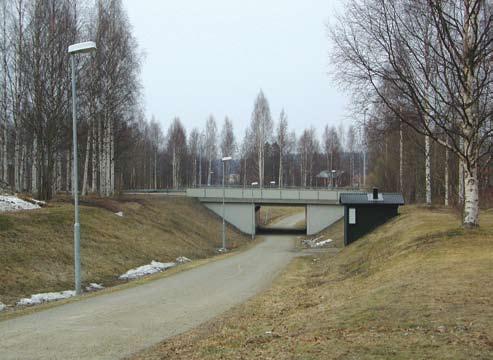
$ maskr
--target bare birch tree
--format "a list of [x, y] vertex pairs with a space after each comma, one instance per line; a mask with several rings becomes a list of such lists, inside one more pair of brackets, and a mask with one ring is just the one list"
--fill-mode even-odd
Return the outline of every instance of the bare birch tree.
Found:
[[265, 146], [265, 145], [270, 139], [272, 134], [273, 126], [269, 104], [262, 90], [260, 91], [255, 101], [251, 119], [251, 131], [255, 144], [256, 154], [257, 152], [256, 161], [258, 172], [258, 176], [260, 187], [264, 187]]
[[284, 163], [288, 148], [287, 144], [288, 140], [288, 123], [286, 115], [283, 108], [280, 114], [279, 119], [276, 131], [276, 140], [279, 147], [279, 173], [278, 184], [279, 188], [282, 188], [284, 184]]
[[205, 139], [205, 150], [207, 162], [207, 185], [211, 187], [212, 177], [212, 171], [213, 161], [216, 160], [217, 152], [217, 127], [216, 122], [213, 116], [214, 115], [210, 115], [206, 122]]
[[179, 118], [177, 116], [173, 121], [169, 128], [168, 133], [168, 151], [171, 157], [172, 161], [172, 183], [173, 188], [177, 189], [181, 187], [182, 172], [182, 162], [185, 157], [186, 153], [186, 135], [185, 130]]
[[[491, 10], [483, 0], [460, 0], [446, 1], [423, 0], [419, 1], [401, 0], [352, 0], [347, 3], [346, 13], [332, 29], [332, 38], [336, 46], [333, 60], [337, 65], [338, 77], [358, 91], [364, 89], [372, 91], [378, 95], [383, 103], [405, 123], [419, 133], [432, 139], [449, 149], [463, 162], [464, 171], [465, 197], [463, 212], [463, 225], [468, 226], [478, 226], [478, 174], [482, 159], [491, 155], [491, 101], [492, 82], [491, 67], [492, 50], [491, 41]], [[381, 94], [379, 84], [383, 81], [389, 81], [414, 106], [419, 116], [419, 123], [410, 122]], [[430, 31], [434, 36], [430, 42]], [[454, 117], [447, 116], [454, 112]]]

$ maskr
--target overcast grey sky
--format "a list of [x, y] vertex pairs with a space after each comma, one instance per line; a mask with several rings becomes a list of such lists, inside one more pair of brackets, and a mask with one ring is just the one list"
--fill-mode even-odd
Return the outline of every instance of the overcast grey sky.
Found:
[[145, 53], [142, 76], [146, 112], [148, 116], [155, 115], [166, 131], [173, 117], [179, 116], [189, 132], [194, 126], [203, 128], [207, 116], [211, 113], [215, 116], [220, 129], [226, 114], [232, 119], [237, 136], [243, 137], [244, 131], [250, 120], [254, 99], [261, 88], [269, 100], [273, 117], [276, 122], [282, 107], [286, 111], [290, 127], [298, 132], [311, 125], [321, 130], [326, 123], [337, 125], [342, 121], [347, 121], [348, 96], [340, 91], [331, 80], [328, 56], [330, 43], [327, 37], [326, 22], [333, 17], [338, 2], [331, 0], [206, 0], [123, 0], [141, 50]]

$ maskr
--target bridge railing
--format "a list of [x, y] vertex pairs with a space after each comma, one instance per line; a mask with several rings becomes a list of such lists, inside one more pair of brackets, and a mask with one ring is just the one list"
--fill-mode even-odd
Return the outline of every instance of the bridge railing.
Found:
[[[340, 189], [335, 190], [331, 189], [293, 189], [285, 188], [281, 189], [267, 188], [262, 189], [256, 188], [225, 188], [225, 197], [229, 199], [241, 199], [284, 200], [304, 200], [327, 201], [339, 201], [339, 194], [342, 192], [355, 191]], [[222, 198], [223, 194], [223, 189], [219, 187], [205, 187], [203, 188], [191, 188], [187, 189], [187, 196], [201, 198]]]

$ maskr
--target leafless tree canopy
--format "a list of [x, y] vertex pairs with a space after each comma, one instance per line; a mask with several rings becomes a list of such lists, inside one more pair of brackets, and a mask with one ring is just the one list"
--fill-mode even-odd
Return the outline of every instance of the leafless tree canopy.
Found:
[[[331, 29], [331, 36], [336, 46], [332, 59], [336, 65], [337, 75], [342, 82], [351, 86], [354, 91], [363, 94], [371, 93], [404, 123], [419, 133], [452, 151], [463, 164], [465, 183], [464, 225], [477, 225], [478, 193], [478, 176], [483, 159], [491, 156], [491, 94], [492, 88], [491, 67], [492, 51], [491, 4], [482, 0], [459, 0], [445, 1], [423, 0], [347, 0], [345, 13]], [[405, 117], [400, 109], [402, 103], [411, 105], [417, 117], [412, 119]], [[392, 97], [387, 96], [383, 90], [389, 85], [397, 93]], [[429, 144], [425, 144], [425, 156], [429, 165]]]

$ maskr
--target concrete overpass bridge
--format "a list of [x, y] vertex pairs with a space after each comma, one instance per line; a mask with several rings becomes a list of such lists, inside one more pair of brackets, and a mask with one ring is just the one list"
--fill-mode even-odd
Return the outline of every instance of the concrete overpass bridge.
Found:
[[[308, 235], [313, 235], [331, 225], [344, 216], [344, 208], [339, 203], [339, 192], [351, 192], [347, 190], [341, 191], [326, 189], [304, 189], [242, 188], [225, 188], [224, 192], [225, 206], [225, 220], [243, 232], [254, 236], [258, 227], [258, 212], [261, 206], [297, 206], [304, 207]], [[223, 189], [219, 187], [208, 187], [204, 188], [189, 188], [186, 192], [186, 196], [196, 198], [208, 208], [220, 216], [222, 216]]]

